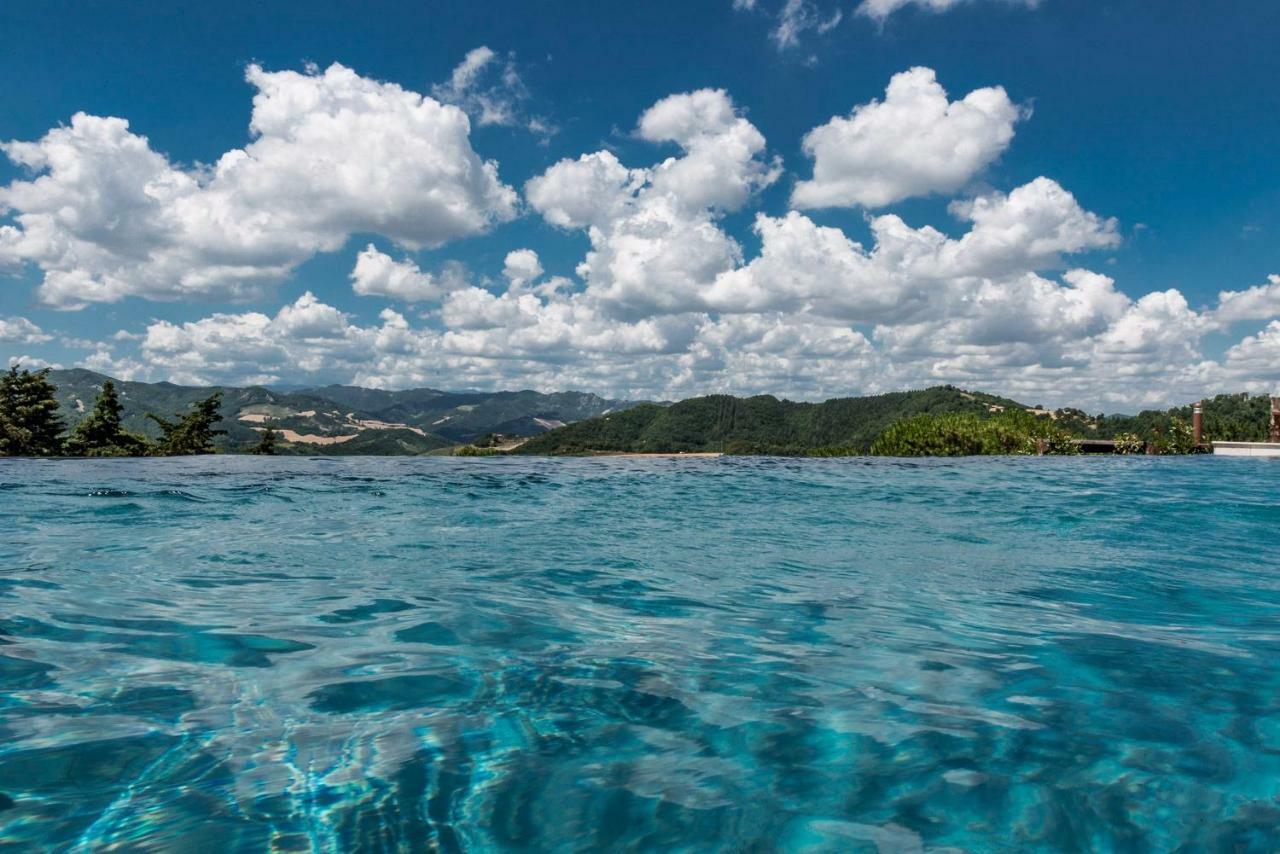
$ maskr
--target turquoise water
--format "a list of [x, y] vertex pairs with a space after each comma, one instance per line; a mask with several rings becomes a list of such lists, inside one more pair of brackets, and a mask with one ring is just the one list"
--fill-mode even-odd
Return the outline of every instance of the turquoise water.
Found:
[[1239, 459], [984, 459], [948, 461], [721, 459], [222, 459], [0, 463], [0, 850], [256, 851], [527, 850], [795, 851], [1274, 850], [1280, 841], [1280, 461]]

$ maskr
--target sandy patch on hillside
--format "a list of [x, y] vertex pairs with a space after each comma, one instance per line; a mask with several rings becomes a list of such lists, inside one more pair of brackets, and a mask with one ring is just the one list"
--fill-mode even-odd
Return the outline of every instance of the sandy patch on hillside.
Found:
[[322, 445], [340, 444], [356, 438], [358, 434], [350, 434], [335, 436], [325, 436], [313, 434], [300, 434], [295, 431], [286, 429], [276, 431], [285, 441], [289, 442]]

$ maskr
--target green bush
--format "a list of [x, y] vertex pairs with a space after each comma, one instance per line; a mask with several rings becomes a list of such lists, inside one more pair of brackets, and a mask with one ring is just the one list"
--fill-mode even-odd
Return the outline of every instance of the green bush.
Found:
[[1145, 452], [1146, 443], [1137, 434], [1129, 432], [1117, 433], [1114, 438], [1114, 453], [1119, 454], [1141, 454]]
[[465, 445], [455, 449], [452, 455], [462, 457], [476, 457], [495, 456], [500, 453], [495, 447], [481, 447], [474, 445]]
[[1192, 429], [1187, 423], [1174, 415], [1171, 419], [1167, 430], [1162, 431], [1156, 427], [1157, 436], [1154, 443], [1157, 453], [1163, 455], [1177, 455], [1194, 453], [1196, 449]]
[[1023, 454], [1045, 453], [1052, 454], [1075, 454], [1081, 452], [1070, 436], [1047, 419], [1041, 419], [1021, 411], [1008, 411], [988, 418], [968, 413], [951, 413], [936, 415], [922, 415], [900, 421], [885, 430], [872, 444], [871, 453], [880, 456], [957, 456]]

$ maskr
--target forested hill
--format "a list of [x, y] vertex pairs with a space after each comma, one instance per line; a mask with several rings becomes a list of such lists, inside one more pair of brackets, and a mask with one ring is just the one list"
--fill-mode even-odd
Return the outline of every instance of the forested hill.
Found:
[[946, 385], [918, 391], [898, 392], [866, 397], [832, 399], [821, 403], [792, 402], [769, 396], [742, 398], [720, 395], [689, 399], [667, 406], [648, 404], [572, 424], [532, 438], [515, 451], [526, 454], [587, 454], [597, 452], [715, 452], [761, 454], [808, 454], [865, 452], [880, 433], [895, 422], [920, 414], [971, 413], [982, 415], [1026, 407], [1015, 401]]

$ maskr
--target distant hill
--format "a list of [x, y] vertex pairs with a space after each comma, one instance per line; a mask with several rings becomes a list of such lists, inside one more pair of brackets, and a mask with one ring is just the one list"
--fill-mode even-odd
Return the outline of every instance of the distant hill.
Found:
[[626, 401], [608, 399], [592, 394], [577, 392], [540, 393], [532, 391], [474, 392], [448, 392], [425, 388], [395, 391], [333, 385], [307, 391], [357, 411], [374, 413], [382, 420], [407, 424], [459, 441], [467, 441], [490, 432], [524, 436], [535, 435], [566, 424], [626, 408], [634, 404]]
[[770, 454], [866, 453], [874, 439], [890, 425], [902, 419], [921, 414], [970, 413], [985, 415], [1012, 408], [1027, 409], [1015, 400], [944, 386], [917, 391], [898, 392], [866, 397], [832, 399], [821, 403], [792, 402], [769, 396], [744, 398], [722, 395], [695, 398], [664, 406], [644, 404], [622, 411], [575, 423], [529, 439], [514, 453], [529, 454], [587, 454], [601, 452], [712, 452]]
[[[576, 392], [545, 394], [529, 391], [455, 393], [426, 388], [392, 391], [338, 385], [286, 391], [262, 387], [194, 386], [114, 380], [124, 407], [125, 428], [153, 437], [159, 433], [155, 424], [145, 417], [148, 411], [165, 417], [187, 411], [191, 404], [220, 390], [223, 394], [221, 429], [229, 431], [219, 441], [221, 450], [240, 450], [256, 442], [266, 421], [275, 424], [281, 431], [280, 453], [329, 454], [420, 454], [474, 440], [491, 432], [528, 437], [575, 421], [625, 409], [633, 403]], [[51, 371], [63, 416], [71, 427], [90, 411], [106, 375], [83, 369]]]

